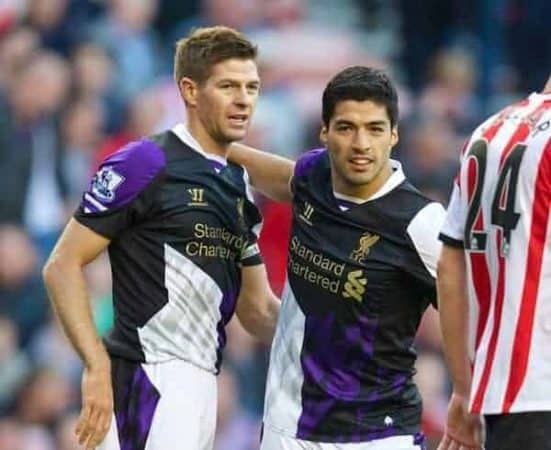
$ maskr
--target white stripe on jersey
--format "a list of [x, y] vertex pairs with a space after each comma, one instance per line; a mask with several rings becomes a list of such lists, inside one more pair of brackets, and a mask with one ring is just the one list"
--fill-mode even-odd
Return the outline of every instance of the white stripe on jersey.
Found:
[[103, 205], [92, 196], [88, 193], [85, 193], [83, 198], [94, 206], [100, 211], [106, 211], [107, 209], [108, 208]]
[[427, 205], [417, 213], [410, 223], [407, 228], [407, 232], [413, 243], [421, 260], [424, 264], [428, 272], [434, 277], [436, 277], [436, 267], [440, 253], [441, 248], [441, 244], [438, 238], [438, 234], [442, 226], [445, 219], [445, 210], [441, 204], [434, 202]]
[[282, 302], [275, 334], [271, 348], [269, 368], [266, 387], [264, 413], [264, 423], [273, 429], [288, 436], [296, 436], [298, 429], [298, 424], [302, 411], [302, 396], [301, 392], [304, 380], [300, 358], [304, 337], [305, 317], [298, 304], [287, 279], [282, 296]]
[[153, 316], [142, 328], [138, 328], [138, 333], [147, 363], [163, 361], [174, 358], [186, 360], [199, 367], [214, 373], [216, 372], [215, 365], [217, 358], [218, 339], [217, 324], [221, 320], [220, 305], [224, 295], [214, 280], [193, 262], [165, 243], [165, 283], [168, 293], [168, 303]]
[[[486, 240], [486, 248], [478, 237], [480, 248], [467, 249], [466, 254], [471, 320], [470, 326], [473, 338], [471, 351], [474, 357], [474, 368], [471, 407], [474, 411], [488, 414], [527, 411], [551, 410], [551, 221], [549, 216], [551, 175], [551, 95], [532, 94], [526, 100], [491, 117], [474, 132], [466, 148], [459, 176], [459, 183], [454, 188], [442, 234], [463, 242], [466, 232], [479, 232]], [[471, 221], [476, 208], [475, 195], [477, 189], [475, 168], [483, 159], [468, 154], [476, 141], [484, 140], [481, 149], [486, 168], [481, 188], [480, 215], [474, 222], [467, 223], [471, 207]], [[517, 144], [527, 145], [518, 164], [518, 181], [513, 186], [511, 179], [516, 167], [509, 166], [507, 178], [497, 194], [499, 175], [506, 163], [512, 164], [508, 155], [519, 154]], [[504, 220], [511, 221], [509, 245], [504, 247]], [[506, 205], [509, 197], [514, 207]], [[514, 223], [514, 214], [518, 214], [518, 222]], [[500, 216], [506, 210], [507, 217]], [[540, 190], [536, 199], [536, 188]]]

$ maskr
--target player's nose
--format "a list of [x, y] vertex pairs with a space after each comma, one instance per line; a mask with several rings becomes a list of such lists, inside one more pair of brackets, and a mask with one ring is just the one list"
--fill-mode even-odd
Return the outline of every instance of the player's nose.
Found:
[[352, 146], [353, 150], [361, 152], [367, 152], [371, 148], [369, 135], [362, 130], [358, 130], [354, 135], [352, 142]]

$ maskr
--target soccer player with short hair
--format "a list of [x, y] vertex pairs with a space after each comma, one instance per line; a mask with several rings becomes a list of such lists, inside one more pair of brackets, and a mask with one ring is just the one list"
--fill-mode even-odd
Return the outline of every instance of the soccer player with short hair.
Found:
[[265, 403], [262, 450], [335, 449], [410, 450], [423, 448], [424, 439], [420, 431], [421, 399], [413, 380], [415, 355], [413, 341], [423, 312], [435, 298], [435, 272], [440, 246], [437, 236], [444, 218], [444, 208], [424, 196], [407, 181], [399, 163], [389, 157], [398, 139], [398, 107], [396, 90], [387, 75], [371, 68], [357, 66], [343, 70], [329, 82], [323, 94], [321, 139], [326, 147], [305, 153], [296, 163], [241, 146], [233, 146], [230, 155], [248, 168], [253, 184], [268, 195], [293, 202], [293, 220], [289, 245], [287, 278], [276, 334], [272, 345]]
[[[551, 195], [551, 76], [542, 93], [533, 93], [523, 100], [507, 107], [486, 120], [475, 130], [466, 144], [441, 236], [444, 245], [438, 267], [438, 286], [444, 347], [453, 383], [453, 392], [449, 406], [446, 432], [439, 450], [484, 448], [488, 450], [551, 449], [551, 225], [550, 217]], [[487, 438], [485, 445], [480, 415], [485, 417]]]
[[[82, 409], [77, 428], [80, 443], [91, 449], [98, 445], [107, 450], [161, 450], [172, 449], [207, 450], [212, 448], [216, 421], [216, 379], [226, 338], [224, 327], [236, 311], [246, 330], [270, 343], [275, 327], [279, 302], [270, 289], [257, 245], [261, 216], [252, 201], [246, 172], [242, 167], [225, 160], [229, 144], [245, 137], [259, 91], [255, 46], [237, 31], [223, 26], [197, 30], [176, 44], [175, 78], [187, 109], [187, 124], [179, 124], [170, 130], [132, 142], [107, 158], [101, 165], [72, 220], [68, 224], [44, 269], [44, 277], [56, 312], [68, 336], [84, 362], [82, 385]], [[81, 268], [106, 248], [109, 252], [113, 277], [115, 324], [103, 345], [94, 328]]]

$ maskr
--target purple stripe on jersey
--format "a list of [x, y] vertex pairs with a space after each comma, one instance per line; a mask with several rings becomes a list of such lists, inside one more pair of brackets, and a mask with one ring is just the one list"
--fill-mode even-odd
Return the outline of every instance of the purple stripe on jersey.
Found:
[[[379, 395], [374, 393], [366, 399], [361, 398], [367, 364], [371, 364], [377, 321], [362, 315], [357, 318], [357, 322], [343, 326], [337, 323], [334, 314], [330, 313], [323, 316], [308, 315], [305, 322], [304, 343], [301, 358], [305, 386], [302, 390], [302, 413], [298, 422], [297, 437], [306, 440], [317, 434], [317, 427], [330, 416], [332, 407], [343, 401], [350, 403], [351, 413], [360, 417], [369, 414], [372, 401], [376, 401]], [[364, 434], [353, 435], [343, 438], [343, 442], [358, 442], [377, 438]], [[384, 437], [392, 435], [390, 427], [376, 433], [384, 433]], [[313, 386], [312, 390], [306, 387]]]
[[212, 167], [216, 170], [219, 171], [226, 167], [226, 165], [219, 161], [213, 159], [207, 158]]
[[217, 359], [215, 366], [218, 373], [222, 362], [222, 351], [226, 344], [227, 336], [226, 338], [225, 326], [231, 319], [235, 310], [237, 297], [237, 290], [234, 288], [224, 293], [219, 309], [221, 315], [221, 319], [217, 325], [218, 338]]
[[317, 149], [311, 150], [304, 154], [297, 160], [294, 171], [294, 176], [296, 177], [305, 175], [315, 164], [322, 155], [326, 152], [326, 148], [321, 148]]
[[150, 381], [140, 364], [136, 370], [132, 379], [131, 386], [128, 391], [131, 397], [127, 403], [127, 408], [119, 411], [115, 411], [115, 416], [121, 450], [144, 450], [150, 430], [153, 418], [160, 396], [157, 390]]
[[337, 203], [339, 207], [347, 209], [349, 209], [358, 205], [358, 203], [342, 199], [338, 198], [336, 198]]
[[415, 445], [419, 446], [421, 450], [427, 450], [426, 442], [426, 438], [424, 434], [421, 432], [419, 432], [414, 435], [414, 445]]
[[166, 164], [164, 152], [156, 143], [148, 139], [142, 139], [130, 143], [105, 159], [90, 184], [88, 192], [94, 199], [109, 209], [119, 207], [132, 201], [152, 180]]

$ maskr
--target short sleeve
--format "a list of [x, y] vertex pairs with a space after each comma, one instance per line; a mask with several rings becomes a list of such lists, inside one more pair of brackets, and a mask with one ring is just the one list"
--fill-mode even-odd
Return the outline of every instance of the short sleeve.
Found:
[[255, 204], [254, 198], [250, 184], [249, 174], [244, 167], [243, 180], [245, 184], [245, 190], [246, 192], [244, 217], [247, 228], [247, 241], [241, 253], [241, 259], [240, 261], [243, 266], [251, 266], [261, 264], [263, 263], [258, 243], [258, 240], [262, 226], [262, 217], [260, 212]]
[[446, 244], [463, 249], [464, 230], [467, 212], [466, 207], [466, 203], [462, 201], [461, 194], [461, 189], [458, 183], [456, 182], [453, 189], [447, 211], [446, 217], [444, 223], [440, 232], [439, 239]]
[[430, 285], [432, 285], [436, 276], [436, 269], [441, 249], [441, 244], [438, 239], [438, 235], [445, 219], [445, 211], [442, 205], [436, 202], [433, 202], [428, 204], [417, 213], [408, 225], [407, 232], [413, 244], [421, 262], [422, 266], [417, 269], [412, 269], [412, 275]]
[[110, 239], [115, 238], [119, 233], [142, 220], [151, 206], [155, 188], [166, 163], [163, 150], [155, 143], [147, 139], [144, 139], [130, 143], [105, 159], [92, 179], [87, 190], [83, 195], [79, 206], [74, 215], [75, 219], [92, 230]]

